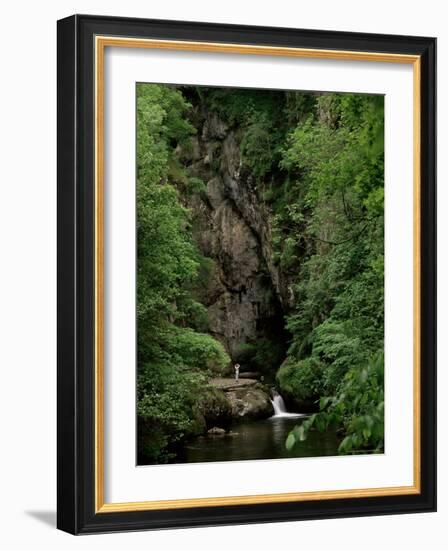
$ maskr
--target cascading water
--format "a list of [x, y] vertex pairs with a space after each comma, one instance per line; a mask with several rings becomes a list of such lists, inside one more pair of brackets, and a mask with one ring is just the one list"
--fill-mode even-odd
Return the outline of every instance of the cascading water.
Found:
[[286, 407], [284, 401], [282, 397], [279, 393], [275, 392], [273, 392], [273, 398], [271, 401], [274, 409], [274, 413], [275, 415], [279, 415], [287, 412]]
[[274, 414], [272, 418], [277, 417], [298, 417], [303, 415], [296, 413], [289, 413], [286, 408], [286, 406], [282, 397], [276, 390], [272, 390], [272, 397], [271, 402], [274, 409]]

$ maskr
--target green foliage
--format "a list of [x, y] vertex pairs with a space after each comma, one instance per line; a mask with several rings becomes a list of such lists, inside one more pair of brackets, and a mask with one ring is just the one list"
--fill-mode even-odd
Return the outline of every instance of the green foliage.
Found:
[[190, 178], [174, 153], [178, 144], [188, 151], [190, 137], [196, 132], [186, 116], [190, 107], [179, 90], [169, 86], [138, 84], [137, 89], [137, 256], [138, 384], [139, 450], [145, 462], [163, 462], [169, 459], [173, 448], [178, 442], [199, 430], [201, 423], [194, 406], [194, 397], [206, 378], [204, 374], [210, 369], [221, 370], [230, 361], [221, 344], [208, 335], [197, 331], [206, 327], [206, 311], [204, 306], [195, 300], [191, 290], [197, 280], [203, 261], [192, 238], [190, 212], [181, 204], [178, 189], [179, 185], [191, 193], [202, 191], [203, 182], [197, 178]]
[[319, 357], [321, 362], [327, 366], [322, 374], [323, 392], [326, 394], [330, 394], [337, 390], [339, 384], [345, 374], [350, 368], [365, 363], [368, 359], [368, 352], [362, 340], [362, 335], [358, 329], [351, 320], [343, 321], [337, 320], [333, 317], [329, 317], [324, 322], [317, 326], [313, 332], [313, 345], [312, 349], [313, 357]]
[[246, 365], [250, 365], [256, 352], [256, 346], [252, 343], [244, 343], [239, 345], [234, 354], [235, 361], [241, 364]]
[[248, 342], [239, 346], [235, 354], [235, 360], [241, 364], [247, 370], [260, 372], [268, 376], [274, 371], [284, 358], [284, 347], [281, 342], [273, 339], [264, 338], [260, 338], [255, 342]]
[[204, 193], [206, 190], [206, 185], [203, 180], [197, 177], [189, 177], [187, 181], [186, 188], [188, 194], [191, 195], [195, 194]]
[[284, 351], [282, 343], [276, 340], [265, 338], [261, 338], [257, 340], [256, 349], [253, 360], [255, 369], [261, 372], [273, 372], [281, 362], [284, 356]]
[[[191, 196], [206, 192], [205, 182], [195, 173], [193, 177], [184, 165], [196, 155], [192, 137], [197, 133], [193, 124], [200, 111], [215, 115], [234, 133], [241, 151], [241, 179], [264, 205], [272, 236], [273, 262], [295, 305], [287, 311], [286, 324], [291, 337], [286, 361], [277, 373], [276, 382], [284, 396], [297, 403], [317, 403], [321, 410], [297, 427], [288, 438], [288, 447], [306, 439], [309, 429], [325, 430], [330, 426], [341, 431], [341, 453], [383, 449], [383, 385], [382, 362], [384, 311], [384, 97], [355, 94], [320, 94], [258, 90], [200, 88], [188, 89], [140, 83], [137, 87], [137, 226], [138, 268], [137, 279], [139, 430], [148, 461], [166, 461], [178, 442], [204, 427], [204, 410], [219, 408], [219, 397], [205, 387], [209, 371], [222, 372], [230, 361], [221, 345], [207, 333], [209, 328], [200, 281], [206, 280], [213, 266], [200, 255], [192, 237], [192, 218], [186, 206]], [[284, 360], [284, 349], [269, 338], [244, 344], [236, 359], [247, 368], [269, 374]], [[221, 136], [211, 146], [210, 169], [220, 170]], [[190, 398], [205, 392], [201, 407]]]
[[137, 84], [137, 168], [138, 180], [154, 184], [167, 181], [168, 174], [172, 165], [176, 164], [173, 148], [173, 144], [186, 144], [195, 131], [194, 127], [187, 121], [185, 114], [190, 106], [179, 91], [168, 86], [144, 84]]
[[314, 357], [308, 357], [308, 358], [296, 361], [288, 360], [281, 366], [276, 375], [276, 382], [282, 395], [290, 401], [295, 402], [296, 406], [303, 408], [304, 405], [309, 407], [314, 402], [318, 399], [322, 392], [324, 371], [322, 363]]
[[299, 426], [295, 427], [289, 435], [285, 444], [289, 450], [296, 444], [306, 439], [310, 429], [316, 429], [322, 432], [330, 428], [339, 428], [345, 435], [339, 446], [339, 453], [348, 454], [366, 450], [380, 452], [384, 451], [384, 359], [382, 353], [377, 353], [364, 368], [351, 367], [346, 373], [337, 393], [330, 397], [324, 397], [320, 399], [320, 412], [309, 417]]
[[210, 369], [216, 372], [222, 372], [229, 362], [229, 358], [224, 349], [222, 344], [209, 335], [196, 332], [190, 329], [186, 328], [184, 329], [178, 329], [174, 332], [170, 342], [170, 352], [180, 363], [193, 368], [198, 366], [203, 369]]
[[[313, 382], [320, 390], [322, 412], [312, 417], [295, 430], [287, 445], [303, 440], [310, 428], [325, 429], [331, 425], [341, 430], [346, 436], [340, 447], [340, 452], [354, 452], [359, 449], [381, 450], [383, 438], [382, 403], [382, 371], [376, 366], [383, 347], [384, 301], [384, 253], [383, 248], [384, 156], [383, 97], [328, 93], [316, 99], [315, 109], [290, 133], [280, 165], [289, 172], [292, 183], [278, 200], [275, 222], [277, 252], [282, 269], [297, 272], [294, 293], [297, 305], [287, 318], [287, 327], [294, 337], [287, 355], [292, 359], [314, 358], [323, 366]], [[368, 380], [362, 385], [367, 372]], [[360, 391], [364, 397], [355, 396]]]
[[276, 169], [281, 157], [281, 146], [283, 142], [288, 128], [283, 110], [286, 105], [286, 97], [284, 92], [242, 89], [229, 90], [225, 89], [200, 88], [201, 99], [209, 109], [215, 112], [228, 124], [237, 128], [240, 138], [240, 146], [244, 167], [254, 179], [261, 179]]
[[174, 139], [185, 140], [193, 133], [193, 129], [184, 119], [183, 115], [188, 107], [178, 90], [167, 87], [155, 85], [137, 85], [137, 222], [138, 290], [137, 309], [140, 342], [146, 351], [152, 340], [157, 341], [157, 331], [153, 333], [155, 327], [161, 326], [164, 332], [166, 320], [173, 320], [179, 315], [177, 303], [185, 293], [184, 286], [195, 278], [199, 263], [199, 256], [190, 234], [186, 229], [189, 223], [189, 212], [180, 204], [177, 189], [167, 181], [171, 167], [174, 163], [174, 156], [170, 144]]
[[145, 462], [161, 463], [166, 462], [173, 456], [173, 450], [178, 442], [186, 436], [195, 434], [201, 427], [193, 413], [194, 397], [205, 380], [204, 374], [196, 372], [191, 372], [187, 369], [166, 362], [162, 364], [153, 362], [139, 366], [137, 389], [137, 412], [139, 419], [139, 453], [143, 458]]

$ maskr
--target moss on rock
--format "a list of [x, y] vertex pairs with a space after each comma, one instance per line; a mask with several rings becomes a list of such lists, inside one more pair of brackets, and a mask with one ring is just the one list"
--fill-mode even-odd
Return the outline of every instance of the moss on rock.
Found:
[[276, 375], [276, 382], [283, 397], [290, 408], [298, 412], [312, 412], [318, 410], [318, 406], [317, 402], [322, 392], [323, 365], [316, 359], [312, 357], [303, 360], [295, 361], [287, 361], [281, 366]]

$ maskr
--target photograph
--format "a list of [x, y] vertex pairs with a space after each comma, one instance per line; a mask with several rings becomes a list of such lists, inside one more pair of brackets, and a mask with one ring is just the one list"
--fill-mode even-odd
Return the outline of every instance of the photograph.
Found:
[[157, 19], [75, 15], [58, 20], [58, 529], [74, 534], [288, 521], [433, 511], [436, 507], [435, 418], [436, 403], [435, 94], [436, 39], [431, 37]]
[[384, 453], [384, 95], [372, 94], [198, 86], [137, 82], [136, 86], [137, 334], [137, 465], [276, 459]]
[[280, 544], [317, 550], [440, 549], [448, 526], [447, 426], [448, 347], [443, 344], [448, 328], [448, 253], [443, 237], [448, 234], [448, 164], [443, 153], [447, 150], [448, 80], [448, 28], [442, 2], [378, 0], [368, 8], [353, 0], [313, 2], [126, 1], [4, 3], [1, 128], [5, 136], [2, 161], [1, 262], [2, 380], [1, 547], [6, 549], [85, 550], [144, 548], [162, 550], [271, 550]]

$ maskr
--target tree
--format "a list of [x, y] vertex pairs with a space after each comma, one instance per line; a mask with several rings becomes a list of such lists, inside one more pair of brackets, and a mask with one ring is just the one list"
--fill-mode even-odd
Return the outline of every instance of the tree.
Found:
[[187, 177], [174, 152], [177, 145], [187, 146], [195, 130], [184, 116], [190, 107], [179, 90], [168, 86], [139, 84], [137, 88], [137, 257], [138, 389], [138, 406], [140, 449], [145, 461], [162, 462], [170, 459], [172, 449], [183, 437], [197, 432], [201, 424], [193, 406], [193, 397], [205, 380], [208, 368], [221, 369], [230, 361], [221, 344], [209, 335], [196, 332], [190, 325], [194, 325], [195, 317], [203, 314], [204, 307], [193, 299], [190, 288], [197, 276], [202, 259], [191, 236], [190, 213], [180, 202], [177, 185]]

